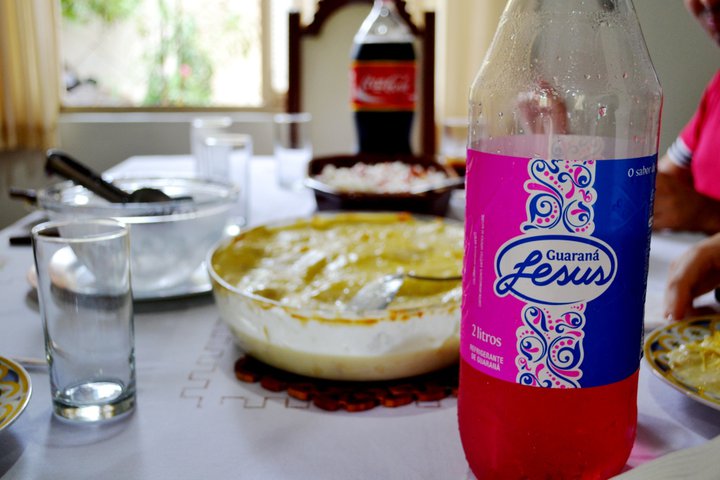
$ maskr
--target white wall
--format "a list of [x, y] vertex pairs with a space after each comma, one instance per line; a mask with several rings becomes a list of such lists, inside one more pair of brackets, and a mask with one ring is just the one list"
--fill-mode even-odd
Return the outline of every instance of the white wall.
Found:
[[720, 66], [720, 49], [699, 26], [694, 18], [687, 12], [681, 0], [633, 0], [645, 37], [649, 51], [664, 91], [664, 105], [663, 109], [660, 154], [664, 152], [694, 112], [705, 86]]
[[272, 151], [272, 115], [257, 113], [214, 114], [170, 113], [126, 113], [118, 114], [100, 113], [94, 114], [76, 113], [62, 115], [59, 126], [60, 148], [79, 160], [99, 170], [105, 170], [131, 156], [137, 155], [190, 154], [190, 125], [194, 117], [219, 116], [229, 116], [233, 118], [235, 132], [252, 134], [254, 154], [270, 155]]
[[303, 57], [302, 80], [302, 107], [313, 114], [313, 144], [315, 152], [321, 155], [349, 153], [355, 151], [355, 139], [353, 118], [350, 103], [349, 75], [351, 46], [357, 28], [370, 11], [370, 5], [362, 4], [352, 4], [330, 17], [317, 37], [310, 37], [303, 40], [301, 51]]
[[[682, 0], [634, 0], [649, 50], [665, 92], [661, 141], [661, 154], [665, 150], [694, 111], [705, 86], [720, 64], [720, 49], [710, 40], [684, 8]], [[189, 122], [193, 114], [119, 115], [98, 114], [93, 116], [63, 115], [60, 126], [61, 147], [92, 165], [104, 169], [132, 155], [145, 154], [172, 154], [189, 152]], [[236, 116], [247, 127], [245, 131], [253, 135], [256, 153], [271, 154], [272, 131], [269, 115], [246, 114]], [[314, 128], [313, 133], [320, 154], [348, 151], [350, 141], [345, 134], [330, 135], [321, 128]], [[337, 90], [328, 94], [338, 99], [347, 95], [346, 81], [336, 81], [331, 85], [326, 83], [323, 88]], [[336, 114], [350, 115], [344, 104], [340, 109], [336, 102], [327, 102], [323, 107]], [[469, 61], [477, 63], [478, 49], [467, 47]], [[467, 92], [470, 85], [446, 85], [454, 91]], [[354, 31], [358, 26], [354, 25], [336, 25], [332, 27]], [[457, 77], [447, 76], [449, 82], [453, 77], [460, 83], [466, 83], [466, 76]], [[444, 44], [439, 41], [438, 64], [443, 65], [440, 46]], [[356, 21], [353, 16], [338, 16], [339, 23], [344, 17]], [[499, 15], [500, 8], [491, 10]], [[504, 0], [481, 0], [500, 2]], [[346, 78], [342, 73], [338, 78]]]

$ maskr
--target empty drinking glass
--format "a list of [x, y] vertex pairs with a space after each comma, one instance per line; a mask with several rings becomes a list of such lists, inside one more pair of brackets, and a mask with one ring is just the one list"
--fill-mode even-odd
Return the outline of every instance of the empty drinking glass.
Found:
[[136, 402], [133, 309], [130, 281], [130, 252], [127, 226], [114, 220], [91, 219], [86, 220], [47, 222], [33, 228], [32, 233], [39, 302], [45, 335], [45, 344], [54, 413], [64, 419], [86, 422], [111, 419], [131, 412]]
[[310, 128], [312, 117], [309, 113], [288, 113], [274, 115], [274, 154], [277, 166], [277, 176], [279, 185], [284, 188], [295, 190], [303, 188], [303, 182], [306, 177], [308, 165], [312, 157], [312, 146], [310, 134]]
[[210, 162], [206, 154], [205, 143], [205, 139], [210, 136], [228, 132], [233, 123], [232, 118], [225, 116], [209, 116], [207, 117], [199, 117], [192, 120], [190, 131], [191, 152], [195, 162], [195, 171], [197, 176], [201, 178], [208, 178], [208, 171], [212, 169]]
[[205, 163], [204, 178], [237, 185], [239, 189], [238, 204], [231, 222], [238, 226], [246, 226], [249, 220], [250, 207], [249, 203], [250, 199], [249, 192], [250, 187], [249, 174], [250, 163], [253, 153], [253, 145], [252, 138], [249, 134], [229, 133], [217, 133], [219, 134], [206, 136], [204, 140], [204, 149]]

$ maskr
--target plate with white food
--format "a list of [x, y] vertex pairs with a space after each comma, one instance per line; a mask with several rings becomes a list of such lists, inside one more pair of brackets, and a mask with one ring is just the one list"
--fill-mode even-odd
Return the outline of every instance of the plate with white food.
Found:
[[644, 349], [645, 357], [655, 374], [669, 385], [697, 401], [720, 411], [720, 316], [705, 316], [691, 318], [656, 329], [646, 339]]

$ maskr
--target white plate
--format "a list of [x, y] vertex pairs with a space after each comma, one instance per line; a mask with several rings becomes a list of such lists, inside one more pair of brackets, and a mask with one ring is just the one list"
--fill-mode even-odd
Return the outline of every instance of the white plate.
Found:
[[32, 387], [30, 378], [27, 372], [18, 364], [4, 357], [0, 357], [0, 431], [11, 425], [20, 415], [28, 404], [31, 394]]
[[720, 410], [720, 394], [707, 392], [697, 386], [681, 380], [675, 376], [668, 360], [669, 352], [681, 345], [701, 340], [716, 331], [720, 331], [720, 316], [709, 316], [705, 317], [698, 317], [671, 324], [655, 330], [647, 337], [644, 347], [644, 355], [656, 375], [671, 386], [695, 400], [712, 408]]

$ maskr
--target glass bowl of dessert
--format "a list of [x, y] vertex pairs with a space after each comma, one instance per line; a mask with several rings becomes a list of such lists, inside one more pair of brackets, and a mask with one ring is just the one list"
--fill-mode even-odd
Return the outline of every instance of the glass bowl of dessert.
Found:
[[[442, 218], [390, 212], [334, 212], [251, 228], [217, 245], [209, 254], [206, 262], [220, 313], [244, 351], [267, 364], [298, 374], [324, 379], [361, 381], [394, 379], [423, 374], [449, 366], [458, 361], [461, 288], [460, 274], [463, 254], [463, 225], [459, 222]], [[357, 309], [352, 301], [365, 285], [389, 274], [405, 276], [396, 296], [385, 308], [370, 310]], [[442, 281], [419, 280], [410, 275], [455, 279]]]

